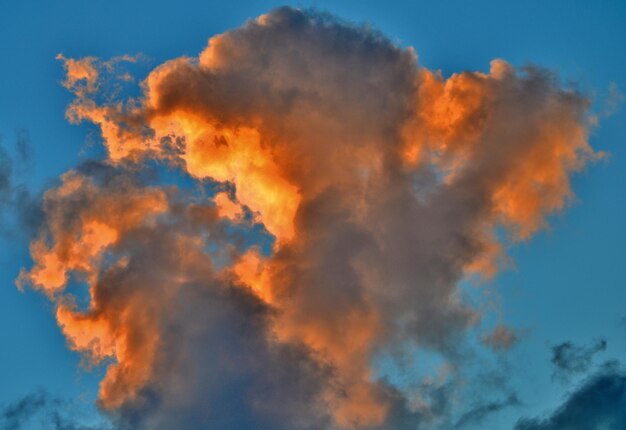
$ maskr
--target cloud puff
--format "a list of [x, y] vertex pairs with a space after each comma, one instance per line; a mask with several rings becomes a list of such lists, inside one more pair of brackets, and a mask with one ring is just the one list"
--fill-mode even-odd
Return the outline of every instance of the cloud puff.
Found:
[[571, 376], [587, 372], [592, 363], [594, 355], [605, 350], [607, 346], [606, 340], [601, 339], [589, 346], [577, 346], [570, 342], [564, 342], [552, 348], [552, 356], [551, 361], [555, 368], [553, 376], [558, 379], [566, 380]]

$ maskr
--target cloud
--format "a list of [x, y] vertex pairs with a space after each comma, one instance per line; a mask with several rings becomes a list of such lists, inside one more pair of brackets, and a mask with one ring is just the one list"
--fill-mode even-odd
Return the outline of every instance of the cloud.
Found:
[[[446, 78], [419, 65], [414, 50], [401, 48], [370, 27], [351, 24], [319, 12], [282, 7], [214, 38], [197, 57], [173, 59], [153, 69], [141, 85], [142, 97], [101, 102], [98, 94], [106, 89], [110, 62], [60, 57], [68, 73], [64, 85], [76, 95], [66, 114], [71, 123], [91, 122], [100, 130], [107, 157], [101, 162], [84, 165], [63, 174], [60, 185], [44, 193], [44, 220], [38, 237], [31, 243], [32, 267], [21, 272], [19, 283], [44, 292], [54, 304], [57, 320], [70, 348], [81, 353], [88, 364], [107, 366], [99, 391], [99, 405], [122, 428], [187, 428], [193, 425], [215, 428], [362, 429], [408, 428], [435, 418], [450, 400], [446, 389], [424, 409], [416, 395], [376, 376], [373, 363], [379, 352], [429, 348], [456, 366], [460, 365], [466, 333], [477, 324], [481, 313], [463, 301], [458, 284], [471, 275], [493, 276], [505, 256], [494, 230], [503, 227], [513, 241], [526, 240], [546, 224], [546, 216], [565, 208], [572, 196], [569, 176], [599, 156], [587, 143], [587, 97], [561, 86], [555, 75], [534, 66], [519, 71], [500, 59], [492, 62], [490, 73], [465, 72]], [[157, 163], [163, 169], [177, 168], [186, 180], [160, 180], [144, 173]], [[83, 283], [91, 302], [82, 310], [66, 287]], [[465, 419], [476, 420], [501, 404], [484, 405]], [[272, 249], [264, 249], [254, 241], [264, 234], [274, 236]], [[499, 345], [513, 342], [501, 329], [492, 340]], [[196, 190], [209, 182], [222, 192], [203, 194]]]
[[[118, 428], [189, 428], [195, 425], [210, 425], [216, 428], [248, 428], [255, 423], [274, 428], [322, 428], [326, 415], [320, 387], [330, 383], [332, 372], [303, 345], [274, 341], [269, 328], [273, 311], [247, 288], [234, 282], [229, 274], [218, 272], [196, 236], [204, 233], [219, 243], [226, 234], [218, 220], [216, 207], [209, 204], [191, 204], [173, 191], [141, 185], [138, 179], [123, 170], [91, 163], [65, 175], [60, 186], [44, 196], [48, 230], [56, 246], [50, 250], [43, 241], [33, 243], [32, 250], [41, 264], [22, 276], [22, 282], [30, 283], [46, 292], [56, 303], [57, 318], [71, 348], [84, 353], [90, 363], [97, 364], [115, 356], [118, 363], [109, 365], [100, 393], [100, 402]], [[96, 275], [89, 312], [82, 312], [69, 297], [58, 294], [70, 271], [85, 273], [79, 279], [87, 282]]]
[[160, 342], [162, 346], [157, 352], [151, 382], [142, 387], [135, 398], [122, 406], [117, 413], [120, 429], [167, 428], [194, 428], [200, 426], [229, 429], [267, 428], [272, 429], [311, 429], [328, 428], [330, 421], [322, 395], [324, 386], [332, 380], [332, 371], [311, 358], [310, 351], [302, 345], [272, 342], [268, 337], [269, 310], [248, 291], [240, 287], [228, 287], [217, 290], [203, 280], [201, 284], [183, 286], [176, 299], [168, 303], [168, 312]]
[[9, 202], [11, 194], [12, 188], [12, 174], [13, 166], [12, 161], [7, 151], [0, 145], [0, 204], [5, 205]]
[[[27, 168], [31, 157], [30, 139], [27, 130], [22, 129], [17, 131], [17, 137], [15, 143], [15, 157], [10, 152], [0, 144], [0, 217], [4, 218], [3, 222], [2, 235], [14, 235], [16, 231], [32, 235], [36, 230], [42, 218], [39, 202], [39, 196], [32, 192], [24, 185], [18, 182], [19, 175]], [[19, 225], [18, 229], [11, 227], [15, 222]]]
[[552, 348], [552, 356], [551, 361], [555, 368], [553, 377], [562, 380], [566, 380], [571, 376], [587, 372], [591, 365], [594, 355], [605, 350], [607, 346], [606, 340], [601, 339], [589, 346], [577, 346], [570, 342], [564, 342]]
[[621, 104], [624, 100], [624, 95], [620, 91], [616, 83], [611, 82], [608, 87], [608, 93], [604, 102], [603, 116], [611, 116], [617, 112]]
[[27, 163], [32, 156], [32, 151], [30, 135], [27, 129], [19, 129], [16, 133], [16, 148], [19, 159], [22, 163]]
[[608, 366], [586, 380], [577, 390], [572, 393], [559, 408], [546, 418], [524, 419], [520, 420], [516, 426], [515, 430], [552, 430], [621, 429], [626, 427], [626, 377], [623, 372], [614, 366]]
[[0, 413], [0, 424], [4, 430], [19, 430], [28, 428], [32, 428], [35, 423], [39, 423], [47, 429], [60, 430], [112, 430], [107, 424], [84, 424], [89, 420], [77, 413], [75, 405], [57, 398], [51, 396], [46, 392], [41, 390], [28, 394], [4, 407]]
[[27, 420], [44, 406], [46, 402], [46, 398], [44, 392], [39, 392], [28, 395], [21, 399], [9, 405], [3, 410], [2, 417], [4, 428], [7, 430], [19, 430]]
[[497, 325], [492, 332], [484, 336], [483, 337], [483, 342], [490, 347], [495, 350], [507, 350], [511, 348], [518, 340], [517, 335], [507, 327], [503, 325]]
[[512, 394], [507, 398], [500, 401], [495, 401], [477, 405], [467, 412], [462, 415], [458, 420], [455, 426], [456, 429], [466, 428], [468, 426], [479, 424], [483, 422], [489, 415], [496, 413], [506, 408], [511, 407], [520, 406], [521, 402], [516, 395]]

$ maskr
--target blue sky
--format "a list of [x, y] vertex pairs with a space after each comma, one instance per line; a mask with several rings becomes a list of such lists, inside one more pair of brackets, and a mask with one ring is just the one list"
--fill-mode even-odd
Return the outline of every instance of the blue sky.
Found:
[[[475, 300], [497, 303], [485, 324], [503, 322], [519, 331], [521, 340], [506, 357], [512, 368], [511, 379], [524, 403], [492, 417], [488, 428], [510, 428], [519, 416], [534, 416], [557, 407], [573, 385], [554, 383], [550, 347], [566, 341], [587, 346], [599, 338], [607, 339], [607, 350], [597, 355], [596, 362], [623, 358], [626, 353], [626, 284], [626, 267], [623, 246], [626, 241], [626, 110], [619, 105], [612, 115], [604, 115], [613, 87], [626, 93], [626, 3], [622, 1], [535, 1], [513, 2], [489, 1], [356, 1], [292, 2], [292, 6], [312, 7], [331, 12], [346, 20], [371, 23], [400, 45], [415, 47], [420, 63], [432, 70], [440, 69], [445, 77], [462, 70], [488, 71], [490, 59], [502, 58], [519, 67], [531, 62], [558, 72], [564, 82], [571, 82], [594, 100], [592, 110], [601, 117], [589, 140], [594, 148], [610, 153], [610, 158], [595, 163], [574, 178], [575, 202], [563, 213], [550, 218], [550, 227], [526, 243], [517, 244], [509, 250], [515, 264], [480, 289], [468, 288]], [[71, 95], [62, 87], [63, 69], [55, 57], [59, 52], [69, 57], [95, 56], [105, 58], [126, 54], [143, 54], [149, 69], [166, 60], [184, 55], [198, 55], [209, 37], [234, 27], [283, 3], [267, 1], [212, 2], [94, 1], [5, 1], [0, 7], [0, 132], [3, 146], [12, 151], [18, 129], [28, 132], [33, 157], [16, 171], [20, 182], [35, 190], [43, 189], [95, 148], [86, 147], [90, 127], [70, 125], [63, 116]], [[29, 265], [27, 233], [13, 230], [1, 236], [0, 259], [0, 406], [41, 388], [57, 396], [72, 399], [90, 409], [102, 371], [85, 372], [80, 366], [78, 355], [68, 350], [52, 316], [52, 307], [42, 295], [29, 291], [19, 292], [13, 283], [21, 267]]]

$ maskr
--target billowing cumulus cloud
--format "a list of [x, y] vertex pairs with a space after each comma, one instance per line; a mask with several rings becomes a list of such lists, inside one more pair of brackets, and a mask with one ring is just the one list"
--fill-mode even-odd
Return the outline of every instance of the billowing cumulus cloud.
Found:
[[[218, 429], [410, 429], [436, 420], [436, 404], [429, 405], [417, 394], [377, 377], [373, 360], [384, 352], [429, 348], [454, 362], [466, 332], [480, 320], [480, 313], [463, 302], [458, 283], [470, 275], [493, 276], [506, 256], [494, 230], [503, 226], [512, 241], [526, 240], [545, 225], [547, 216], [564, 208], [571, 198], [570, 175], [598, 156], [587, 144], [589, 100], [575, 91], [562, 88], [554, 75], [535, 67], [517, 70], [503, 60], [493, 60], [489, 73], [465, 72], [446, 78], [419, 65], [415, 52], [392, 44], [383, 34], [315, 12], [282, 7], [212, 39], [198, 57], [173, 59], [157, 67], [144, 79], [140, 98], [104, 102], [99, 96], [115, 66], [106, 61], [60, 57], [68, 73], [64, 85], [77, 96], [66, 111], [69, 121], [95, 123], [107, 152], [107, 160], [72, 170], [44, 198], [45, 221], [39, 237], [32, 242], [33, 267], [22, 272], [19, 282], [45, 292], [55, 305], [57, 320], [71, 348], [81, 353], [87, 362], [108, 368], [100, 387], [99, 404], [121, 429], [208, 427]], [[177, 169], [198, 187], [149, 180], [141, 172], [156, 163]], [[480, 408], [464, 419], [477, 422], [487, 413], [517, 403], [514, 397]], [[68, 291], [69, 284], [83, 284], [91, 301], [83, 308]], [[512, 345], [513, 339], [499, 331], [492, 341]], [[268, 234], [274, 238], [270, 249], [254, 242]], [[196, 192], [208, 183], [217, 187], [214, 194]]]

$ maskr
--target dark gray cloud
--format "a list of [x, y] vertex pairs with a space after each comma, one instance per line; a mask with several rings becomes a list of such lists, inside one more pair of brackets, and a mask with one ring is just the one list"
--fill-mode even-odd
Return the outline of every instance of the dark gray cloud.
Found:
[[606, 350], [607, 344], [606, 340], [601, 339], [588, 346], [578, 346], [568, 341], [552, 347], [552, 355], [551, 362], [555, 367], [553, 377], [558, 380], [565, 381], [571, 376], [584, 373], [588, 371], [593, 362], [593, 358], [596, 354]]
[[461, 415], [454, 428], [457, 429], [462, 429], [468, 426], [476, 425], [482, 423], [487, 417], [504, 409], [509, 407], [520, 406], [521, 402], [515, 394], [511, 394], [510, 396], [502, 400], [478, 404], [468, 411]]
[[12, 160], [10, 156], [4, 147], [0, 146], [0, 208], [10, 202], [12, 190], [12, 181], [13, 165]]
[[[20, 233], [29, 236], [34, 234], [42, 220], [41, 203], [41, 196], [33, 192], [26, 186], [18, 181], [19, 173], [27, 170], [31, 155], [30, 139], [27, 130], [20, 129], [17, 133], [15, 148], [16, 157], [11, 156], [7, 149], [0, 145], [0, 217], [5, 218], [2, 234], [13, 236]], [[16, 223], [18, 227], [17, 232], [13, 227]]]
[[2, 422], [4, 430], [20, 430], [30, 418], [44, 407], [47, 402], [47, 398], [45, 392], [38, 392], [27, 395], [5, 407], [2, 413]]
[[32, 156], [32, 149], [30, 135], [27, 129], [20, 128], [16, 132], [16, 143], [15, 145], [17, 154], [19, 158], [20, 162], [25, 163], [29, 162]]
[[621, 430], [626, 428], [626, 375], [615, 366], [608, 366], [586, 380], [577, 390], [570, 394], [563, 404], [547, 418], [523, 419], [516, 424], [515, 430]]
[[34, 428], [41, 428], [53, 430], [114, 430], [107, 424], [97, 425], [85, 424], [86, 419], [80, 416], [80, 408], [69, 402], [53, 397], [45, 391], [40, 390], [16, 400], [3, 408], [0, 413], [0, 429], [5, 430], [24, 430]]
[[22, 169], [30, 160], [32, 151], [31, 147], [29, 134], [26, 129], [20, 129], [16, 131], [15, 151], [17, 163], [6, 148], [2, 144], [2, 139], [0, 139], [0, 205], [7, 204], [13, 199], [12, 195], [14, 191], [16, 170]]
[[[272, 312], [245, 288], [220, 284], [216, 280], [210, 285], [205, 278], [185, 284], [175, 297], [162, 304], [168, 308], [161, 322], [162, 337], [152, 381], [143, 388], [136, 399], [127, 403], [112, 415], [121, 430], [184, 428], [204, 428], [231, 430], [262, 428], [281, 430], [328, 428], [329, 419], [321, 395], [332, 379], [332, 370], [319, 363], [303, 345], [273, 342], [268, 331]], [[133, 262], [143, 259], [137, 247], [143, 247], [152, 254], [145, 262], [160, 264], [159, 276], [167, 275], [167, 269], [172, 263], [167, 251], [167, 235], [161, 235], [157, 243], [147, 237], [145, 243], [134, 243]], [[107, 276], [101, 282], [114, 284], [118, 288], [125, 288], [139, 284], [154, 288], [158, 278], [150, 275], [151, 283], [140, 274], [136, 265], [132, 263], [129, 270]]]

